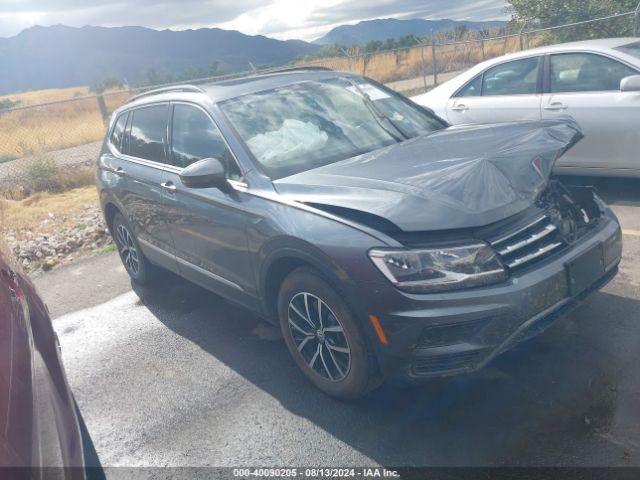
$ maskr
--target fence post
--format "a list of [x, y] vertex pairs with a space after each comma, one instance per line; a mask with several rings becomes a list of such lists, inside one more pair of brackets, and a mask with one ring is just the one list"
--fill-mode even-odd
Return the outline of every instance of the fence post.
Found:
[[347, 57], [348, 65], [348, 69], [351, 73], [352, 69], [352, 64], [351, 57], [348, 52], [344, 48], [340, 48], [340, 49], [345, 56]]
[[524, 45], [523, 36], [526, 35], [524, 32], [526, 25], [526, 21], [525, 21], [519, 33], [519, 37], [520, 49], [521, 51], [524, 50]]
[[424, 55], [424, 46], [420, 46], [421, 62], [421, 69], [423, 78], [423, 82], [425, 90], [427, 90], [426, 69], [426, 67]]
[[634, 36], [637, 37], [639, 36], [639, 31], [640, 11], [640, 2], [639, 2], [635, 10], [634, 19]]
[[483, 62], [485, 59], [485, 51], [484, 36], [481, 32], [480, 34], [480, 42], [482, 58]]
[[106, 125], [104, 126], [108, 125], [109, 120], [109, 116], [103, 94], [101, 94], [97, 96], [97, 100], [100, 112], [103, 122]]
[[434, 86], [437, 86], [438, 82], [437, 77], [437, 71], [436, 52], [436, 48], [435, 41], [436, 40], [432, 39], [431, 48], [432, 46], [432, 62], [433, 74]]

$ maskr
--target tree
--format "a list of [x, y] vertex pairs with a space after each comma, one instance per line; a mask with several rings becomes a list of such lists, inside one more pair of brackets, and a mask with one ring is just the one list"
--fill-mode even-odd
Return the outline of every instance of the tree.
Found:
[[100, 94], [107, 90], [115, 88], [122, 88], [124, 83], [117, 78], [113, 76], [108, 76], [100, 81], [95, 83], [89, 87], [89, 90], [97, 94]]
[[148, 69], [146, 74], [147, 78], [147, 85], [158, 85], [172, 82], [172, 76], [169, 74], [157, 71], [155, 68], [152, 67]]
[[[542, 28], [578, 22], [625, 12], [634, 11], [638, 4], [638, 0], [508, 0], [509, 5], [508, 10], [512, 15], [513, 21], [520, 24], [525, 22], [531, 28]], [[627, 16], [578, 26], [552, 30], [549, 34], [557, 41], [567, 41], [581, 39], [628, 36], [633, 35], [633, 17]]]

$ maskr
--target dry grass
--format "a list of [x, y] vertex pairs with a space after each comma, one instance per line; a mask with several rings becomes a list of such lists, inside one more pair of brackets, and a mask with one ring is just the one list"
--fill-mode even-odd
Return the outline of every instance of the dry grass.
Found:
[[[84, 144], [103, 139], [105, 125], [101, 115], [97, 99], [92, 98], [87, 99], [76, 99], [69, 102], [0, 113], [0, 158], [18, 158], [32, 154], [60, 149]], [[106, 93], [104, 97], [107, 111], [111, 112], [125, 101], [129, 95], [125, 91], [116, 93]], [[36, 97], [41, 92], [30, 92]], [[83, 86], [79, 91], [86, 90]]]
[[55, 89], [46, 89], [6, 95], [0, 96], [0, 101], [7, 99], [15, 102], [19, 102], [20, 106], [32, 105], [54, 101], [70, 99], [91, 94], [88, 87], [69, 87], [71, 88]]
[[[21, 240], [23, 232], [37, 232], [42, 235], [58, 233], [64, 227], [72, 228], [77, 227], [75, 219], [89, 206], [98, 205], [97, 192], [95, 186], [87, 186], [60, 193], [38, 193], [22, 200], [12, 200], [0, 199], [0, 231], [13, 230], [17, 240]], [[57, 222], [52, 222], [50, 218], [56, 218]]]
[[[383, 52], [364, 55], [349, 59], [344, 57], [324, 59], [312, 62], [314, 65], [323, 66], [342, 71], [349, 71], [362, 74], [383, 83], [418, 77], [424, 74], [431, 75], [433, 71], [433, 50], [429, 45], [395, 52]], [[519, 40], [516, 36], [505, 39], [484, 42], [484, 58], [480, 42], [476, 42], [459, 45], [448, 45], [436, 46], [436, 68], [439, 73], [455, 71], [468, 68], [486, 59], [492, 58], [520, 50]], [[540, 38], [528, 38], [525, 48], [532, 48], [541, 44], [543, 40]]]

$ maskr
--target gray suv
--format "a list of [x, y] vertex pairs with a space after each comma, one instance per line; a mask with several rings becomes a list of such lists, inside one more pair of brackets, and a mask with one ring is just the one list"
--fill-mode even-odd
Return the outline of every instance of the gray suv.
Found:
[[102, 209], [127, 271], [135, 282], [148, 283], [168, 269], [280, 325], [286, 345], [303, 373], [322, 391], [340, 398], [358, 398], [387, 379], [406, 382], [473, 371], [512, 345], [543, 330], [550, 322], [614, 276], [621, 257], [621, 229], [615, 216], [589, 187], [565, 187], [552, 176], [554, 161], [583, 137], [571, 120], [452, 127], [434, 114], [377, 83], [356, 75], [316, 69], [301, 69], [195, 87], [187, 85], [156, 90], [139, 95], [114, 112], [98, 161], [97, 181]]

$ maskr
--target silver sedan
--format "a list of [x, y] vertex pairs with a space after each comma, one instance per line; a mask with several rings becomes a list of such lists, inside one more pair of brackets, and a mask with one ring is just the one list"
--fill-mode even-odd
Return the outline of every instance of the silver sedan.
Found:
[[582, 128], [585, 138], [559, 160], [556, 165], [557, 173], [589, 175], [640, 177], [640, 38], [612, 38], [561, 44], [524, 51], [485, 61], [425, 94], [412, 98], [416, 103], [429, 107], [452, 124], [487, 123], [523, 120], [556, 118], [563, 115], [571, 115]]

